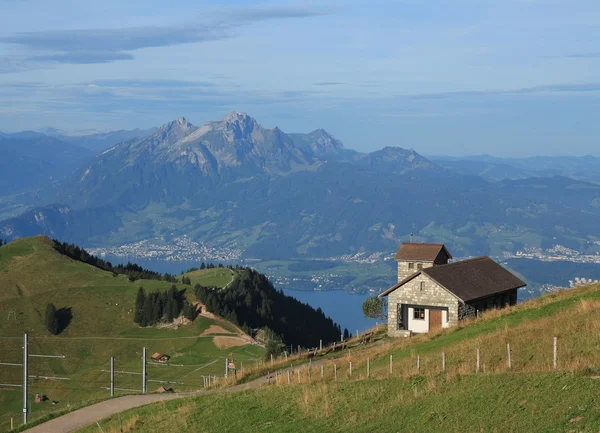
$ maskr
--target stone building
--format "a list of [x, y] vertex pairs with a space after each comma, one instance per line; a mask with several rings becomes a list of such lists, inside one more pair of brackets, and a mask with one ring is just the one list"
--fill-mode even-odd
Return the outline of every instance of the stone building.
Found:
[[388, 297], [388, 335], [393, 336], [408, 336], [412, 333], [423, 333], [440, 328], [446, 328], [452, 326], [462, 319], [474, 316], [490, 308], [500, 308], [517, 303], [517, 291], [526, 284], [490, 258], [486, 256], [451, 263], [447, 263], [452, 257], [443, 244], [403, 243], [395, 256], [398, 263], [398, 283], [379, 295]]

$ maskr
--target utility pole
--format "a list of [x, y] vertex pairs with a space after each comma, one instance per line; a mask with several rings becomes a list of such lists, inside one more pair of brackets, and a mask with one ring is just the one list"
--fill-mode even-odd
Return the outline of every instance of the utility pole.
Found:
[[110, 360], [110, 393], [111, 397], [114, 397], [114, 357], [111, 357]]
[[23, 421], [24, 425], [27, 423], [29, 407], [28, 402], [28, 379], [33, 378], [39, 380], [70, 380], [66, 377], [59, 377], [53, 376], [53, 377], [37, 375], [29, 375], [28, 360], [30, 357], [47, 358], [66, 358], [61, 355], [52, 355], [30, 354], [28, 348], [28, 334], [25, 333], [23, 339], [23, 363], [16, 363], [0, 362], [0, 365], [5, 366], [23, 366], [23, 384], [18, 384], [2, 383], [1, 386], [14, 387], [21, 387], [23, 390], [23, 406], [22, 410], [23, 414]]
[[26, 332], [24, 335], [23, 360], [23, 421], [24, 425], [27, 424], [28, 406], [28, 335]]
[[142, 393], [146, 395], [147, 387], [147, 381], [146, 362], [146, 347], [143, 347], [143, 360], [142, 379]]

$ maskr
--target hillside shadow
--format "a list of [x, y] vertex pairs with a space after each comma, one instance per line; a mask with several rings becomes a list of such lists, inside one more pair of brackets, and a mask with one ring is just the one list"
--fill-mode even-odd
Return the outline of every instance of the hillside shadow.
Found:
[[71, 307], [64, 307], [57, 310], [56, 315], [58, 323], [58, 334], [62, 333], [68, 326], [71, 323], [73, 316]]

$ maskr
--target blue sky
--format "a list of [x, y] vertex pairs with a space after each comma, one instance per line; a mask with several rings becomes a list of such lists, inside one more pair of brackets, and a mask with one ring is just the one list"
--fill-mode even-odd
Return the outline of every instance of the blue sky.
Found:
[[278, 126], [289, 133], [324, 128], [355, 150], [368, 151], [391, 145], [412, 148], [423, 154], [469, 155], [487, 153], [500, 156], [600, 154], [600, 3], [596, 0], [512, 0], [298, 1], [283, 2], [108, 0], [0, 0], [0, 130], [9, 131], [54, 127], [67, 130], [98, 128], [103, 130], [157, 126], [184, 115], [195, 125], [224, 117], [229, 111], [246, 111], [266, 127]]

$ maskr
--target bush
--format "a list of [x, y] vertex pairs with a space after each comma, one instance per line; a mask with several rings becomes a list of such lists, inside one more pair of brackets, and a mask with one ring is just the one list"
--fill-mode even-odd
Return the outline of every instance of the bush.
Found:
[[58, 335], [59, 331], [58, 317], [56, 307], [51, 303], [47, 304], [46, 313], [45, 317], [46, 327], [49, 332], [54, 335]]
[[387, 314], [386, 312], [387, 308], [386, 303], [383, 298], [375, 297], [368, 297], [362, 305], [363, 313], [366, 317], [376, 319], [387, 319]]

